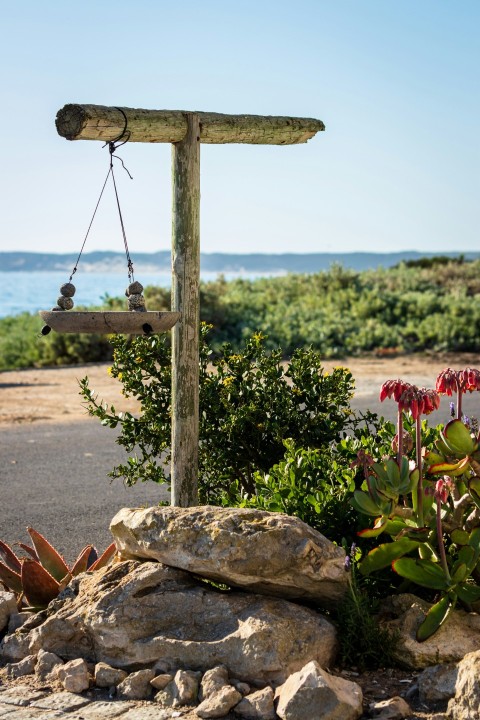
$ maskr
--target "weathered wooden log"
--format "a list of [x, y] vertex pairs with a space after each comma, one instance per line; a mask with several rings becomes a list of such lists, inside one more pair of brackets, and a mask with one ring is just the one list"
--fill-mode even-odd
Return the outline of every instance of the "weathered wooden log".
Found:
[[[195, 112], [199, 119], [199, 136], [202, 143], [214, 144], [237, 143], [278, 145], [305, 143], [318, 132], [325, 129], [323, 122], [317, 119], [274, 116], [234, 115], [204, 112]], [[58, 134], [69, 140], [100, 140], [106, 142], [113, 140], [121, 134], [125, 125], [125, 119], [121, 111], [116, 107], [111, 107], [92, 105], [67, 104], [57, 113], [56, 124]], [[121, 108], [127, 119], [130, 142], [177, 143], [187, 136], [187, 111], [156, 110]]]
[[127, 334], [145, 335], [168, 332], [180, 318], [180, 313], [176, 312], [150, 311], [144, 312], [120, 311], [40, 311], [39, 314], [47, 325], [52, 329], [61, 333]]
[[172, 311], [181, 313], [181, 319], [174, 328], [172, 334], [172, 398], [171, 505], [185, 507], [198, 505], [199, 382], [199, 326], [200, 238], [200, 166], [199, 117], [195, 114], [187, 114], [188, 131], [184, 140], [172, 145], [172, 171], [173, 197], [172, 220]]

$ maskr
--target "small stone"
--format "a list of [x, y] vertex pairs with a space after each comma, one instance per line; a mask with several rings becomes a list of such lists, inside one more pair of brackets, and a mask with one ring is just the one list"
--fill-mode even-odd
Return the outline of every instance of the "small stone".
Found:
[[141, 295], [144, 289], [143, 285], [139, 282], [135, 281], [129, 285], [126, 290], [126, 296], [129, 297], [133, 295]]
[[407, 702], [402, 697], [396, 696], [387, 700], [372, 704], [369, 708], [372, 716], [378, 720], [403, 720], [411, 715], [411, 709]]
[[194, 705], [197, 701], [201, 673], [192, 671], [178, 670], [174, 677], [173, 682], [176, 687], [176, 705]]
[[362, 690], [358, 684], [340, 677], [335, 677], [324, 671], [316, 661], [311, 661], [299, 671], [290, 675], [284, 684], [277, 688], [276, 694], [278, 701], [276, 711], [282, 720], [303, 720], [318, 716], [318, 708], [323, 708], [322, 720], [335, 720], [340, 717], [344, 720], [357, 720], [362, 714]]
[[36, 660], [37, 659], [36, 655], [29, 655], [22, 660], [16, 663], [7, 664], [5, 668], [7, 676], [11, 678], [17, 678], [32, 674], [34, 673]]
[[145, 700], [151, 697], [153, 690], [150, 682], [155, 675], [154, 671], [150, 669], [145, 669], [129, 674], [117, 687], [117, 694], [120, 699]]
[[51, 310], [52, 312], [63, 311], [63, 308], [58, 306], [58, 305], [56, 306], [51, 308]]
[[60, 287], [60, 292], [63, 297], [70, 298], [74, 296], [75, 294], [76, 289], [74, 285], [69, 282], [64, 284]]
[[69, 297], [65, 297], [61, 296], [57, 299], [57, 303], [59, 307], [63, 310], [71, 310], [74, 305], [74, 301]]
[[63, 665], [63, 660], [54, 653], [45, 651], [40, 649], [37, 656], [37, 661], [35, 667], [35, 675], [42, 681], [46, 680], [52, 671], [60, 665]]
[[0, 632], [2, 632], [9, 624], [10, 617], [15, 614], [18, 614], [17, 604], [15, 594], [7, 591], [0, 591]]
[[195, 710], [195, 713], [201, 718], [221, 718], [228, 714], [230, 710], [238, 704], [242, 699], [242, 695], [232, 685], [225, 685], [201, 702]]
[[128, 297], [128, 304], [129, 310], [134, 311], [145, 311], [145, 299], [143, 295], [139, 294], [133, 294]]
[[243, 696], [247, 695], [251, 692], [251, 688], [250, 685], [242, 681], [235, 679], [231, 679], [230, 684], [238, 690]]
[[219, 665], [206, 671], [203, 676], [200, 687], [199, 700], [202, 701], [219, 690], [224, 686], [229, 684], [228, 668], [224, 665]]
[[422, 702], [435, 702], [449, 699], [455, 695], [455, 688], [458, 672], [457, 664], [448, 663], [441, 665], [437, 665], [426, 668], [418, 677], [418, 685], [419, 697]]
[[10, 615], [8, 626], [8, 633], [14, 633], [18, 628], [22, 627], [25, 622], [31, 618], [31, 613], [27, 612], [15, 612]]
[[[168, 674], [174, 670], [170, 662], [163, 659], [156, 662], [153, 668], [156, 673], [161, 674]], [[173, 680], [173, 674], [172, 677]]]
[[173, 680], [173, 676], [170, 674], [164, 673], [166, 674], [161, 674], [154, 677], [150, 682], [153, 688], [157, 690], [162, 690]]
[[97, 687], [108, 688], [115, 687], [127, 678], [128, 673], [123, 670], [114, 668], [104, 662], [100, 662], [95, 665], [94, 672], [94, 679]]
[[89, 676], [87, 663], [82, 659], [79, 658], [68, 662], [63, 665], [59, 666], [56, 672], [56, 676], [64, 687], [65, 691], [73, 693], [80, 693], [89, 688]]
[[235, 707], [235, 714], [240, 716], [249, 720], [275, 720], [276, 716], [274, 705], [274, 690], [270, 687], [266, 687], [243, 698]]

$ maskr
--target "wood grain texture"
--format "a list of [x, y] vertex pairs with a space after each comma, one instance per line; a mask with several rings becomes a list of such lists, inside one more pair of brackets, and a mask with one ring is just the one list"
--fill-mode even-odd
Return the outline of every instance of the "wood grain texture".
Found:
[[199, 389], [199, 324], [200, 240], [200, 144], [199, 137], [200, 127], [198, 115], [187, 114], [186, 119], [188, 130], [185, 139], [172, 146], [173, 202], [172, 217], [172, 311], [181, 313], [181, 319], [172, 330], [172, 438], [171, 505], [186, 507], [198, 504]]
[[[201, 143], [214, 144], [236, 143], [282, 145], [305, 143], [317, 133], [325, 129], [323, 122], [318, 119], [275, 116], [233, 115], [205, 112], [194, 112], [199, 119], [199, 135]], [[56, 126], [59, 134], [69, 140], [100, 140], [105, 142], [113, 140], [122, 133], [125, 123], [123, 115], [118, 108], [94, 105], [67, 104], [57, 113]], [[128, 120], [129, 141], [157, 143], [164, 142], [174, 143], [182, 141], [187, 135], [187, 111], [156, 110], [121, 108]]]
[[[47, 325], [57, 332], [66, 333], [124, 334], [149, 334], [164, 333], [171, 329], [178, 320], [181, 315], [177, 312], [149, 311], [145, 312], [123, 311], [40, 311], [39, 314]], [[144, 324], [150, 325], [151, 330], [145, 333]]]

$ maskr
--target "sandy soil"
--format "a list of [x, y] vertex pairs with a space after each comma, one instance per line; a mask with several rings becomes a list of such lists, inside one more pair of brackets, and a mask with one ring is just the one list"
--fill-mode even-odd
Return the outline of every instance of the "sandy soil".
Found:
[[[99, 397], [123, 410], [134, 412], [137, 407], [135, 401], [121, 396], [121, 383], [109, 376], [107, 363], [77, 366], [0, 372], [0, 426], [34, 423], [82, 422], [88, 418], [79, 393], [78, 380], [88, 375], [91, 387]], [[448, 366], [460, 369], [468, 365], [475, 366], [480, 364], [479, 355], [434, 355], [436, 356], [418, 355], [386, 357], [350, 358], [337, 361], [325, 361], [327, 371], [336, 365], [350, 368], [356, 383], [355, 401], [364, 409], [367, 403], [370, 409], [384, 413], [389, 410], [387, 404], [381, 407], [378, 402], [379, 389], [385, 380], [400, 377], [421, 386], [433, 387], [438, 372]]]

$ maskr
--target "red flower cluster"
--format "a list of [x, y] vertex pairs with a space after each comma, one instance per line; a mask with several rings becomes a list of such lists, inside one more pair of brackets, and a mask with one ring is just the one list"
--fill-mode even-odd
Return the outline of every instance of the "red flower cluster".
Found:
[[436, 392], [450, 396], [454, 393], [461, 393], [472, 392], [475, 390], [480, 390], [480, 371], [476, 369], [467, 367], [464, 370], [456, 371], [448, 367], [438, 375], [436, 382]]
[[398, 405], [400, 410], [406, 411], [411, 413], [413, 418], [416, 419], [423, 414], [427, 415], [439, 408], [440, 402], [440, 398], [437, 392], [433, 389], [419, 388], [407, 382], [398, 379], [386, 381], [382, 386], [380, 393], [380, 402], [388, 398], [393, 398]]

